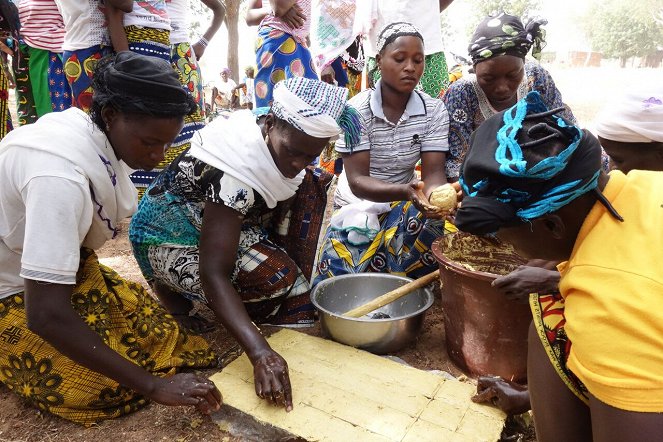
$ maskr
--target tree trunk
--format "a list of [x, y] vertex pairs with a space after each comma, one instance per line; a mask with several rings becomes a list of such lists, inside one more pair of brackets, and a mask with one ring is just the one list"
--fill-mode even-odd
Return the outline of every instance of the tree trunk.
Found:
[[226, 11], [225, 22], [227, 27], [228, 33], [227, 60], [228, 66], [231, 71], [231, 77], [237, 82], [239, 82], [238, 46], [239, 42], [238, 26], [239, 14], [239, 7], [241, 0], [225, 0], [224, 2]]

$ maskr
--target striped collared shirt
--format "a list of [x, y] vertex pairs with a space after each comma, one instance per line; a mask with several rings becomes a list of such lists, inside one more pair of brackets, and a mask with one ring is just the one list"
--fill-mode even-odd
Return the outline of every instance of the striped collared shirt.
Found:
[[[431, 97], [420, 91], [413, 91], [406, 105], [406, 108], [396, 125], [386, 119], [382, 108], [381, 79], [373, 89], [366, 90], [349, 100], [349, 104], [356, 108], [362, 117], [364, 127], [359, 145], [354, 148], [352, 152], [357, 152], [370, 150], [370, 176], [391, 183], [409, 183], [415, 176], [413, 171], [423, 152], [448, 152], [448, 137], [449, 119], [447, 111], [442, 101]], [[342, 136], [336, 143], [336, 149], [339, 153], [350, 154], [350, 149], [346, 147]]]

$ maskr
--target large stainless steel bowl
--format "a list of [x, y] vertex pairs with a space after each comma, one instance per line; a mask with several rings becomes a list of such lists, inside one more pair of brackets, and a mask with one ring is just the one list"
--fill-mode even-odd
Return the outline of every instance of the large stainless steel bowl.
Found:
[[[398, 350], [411, 343], [421, 330], [426, 310], [433, 304], [434, 297], [430, 290], [424, 288], [416, 290], [392, 303], [387, 305], [364, 317], [358, 318], [348, 318], [339, 315], [407, 283], [412, 279], [388, 274], [370, 273], [344, 275], [331, 278], [320, 283], [315, 287], [311, 295], [312, 302], [319, 311], [322, 331], [325, 335], [338, 342], [363, 349], [373, 353], [384, 354]], [[376, 313], [387, 314], [390, 318], [380, 319], [371, 319]]]

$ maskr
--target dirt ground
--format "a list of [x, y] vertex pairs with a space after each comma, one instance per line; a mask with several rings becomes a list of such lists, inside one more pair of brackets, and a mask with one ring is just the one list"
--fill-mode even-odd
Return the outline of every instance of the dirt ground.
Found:
[[[212, 419], [200, 415], [193, 408], [169, 407], [153, 404], [141, 411], [120, 419], [105, 422], [93, 428], [86, 429], [59, 418], [43, 414], [26, 406], [4, 386], [0, 385], [0, 442], [75, 441], [105, 441], [115, 438], [125, 441], [203, 441], [288, 440], [281, 437], [235, 437], [214, 423]], [[625, 84], [645, 84], [660, 80], [661, 69], [619, 69], [611, 67], [602, 68], [572, 69], [561, 67], [547, 66], [552, 73], [565, 101], [573, 110], [582, 126], [591, 128], [593, 119], [598, 109], [604, 105], [609, 97], [623, 89]], [[442, 370], [457, 376], [463, 373], [449, 361], [444, 342], [444, 327], [438, 294], [435, 303], [426, 315], [423, 332], [412, 346], [394, 355], [418, 368], [428, 370]], [[104, 263], [115, 269], [125, 278], [145, 283], [133, 257], [127, 238], [124, 234], [119, 240], [110, 242], [99, 253]], [[220, 355], [232, 353], [234, 342], [222, 329], [205, 335]], [[222, 409], [215, 418], [232, 417], [232, 411]], [[321, 333], [317, 326], [303, 331], [317, 336]], [[535, 440], [530, 428], [525, 440]], [[212, 374], [215, 370], [205, 370], [204, 374]]]
[[[193, 441], [246, 441], [247, 437], [234, 437], [214, 423], [210, 418], [199, 414], [192, 408], [163, 406], [158, 404], [151, 404], [145, 409], [133, 414], [116, 420], [104, 422], [95, 427], [87, 429], [51, 415], [44, 414], [25, 405], [3, 385], [0, 385], [0, 441], [25, 442], [50, 441], [108, 441], [110, 434], [125, 441], [159, 441], [163, 440], [184, 442]], [[427, 313], [422, 333], [413, 345], [394, 354], [417, 368], [428, 370], [443, 370], [457, 377], [463, 373], [451, 363], [446, 353], [443, 322], [438, 292], [433, 306]], [[98, 252], [101, 262], [110, 266], [127, 279], [138, 281], [147, 286], [133, 257], [125, 229], [119, 239], [109, 242]], [[237, 349], [232, 338], [221, 328], [205, 335], [224, 360], [235, 354]], [[320, 337], [320, 329], [317, 325], [300, 331]], [[223, 419], [223, 414], [231, 411], [222, 409], [217, 420]], [[218, 370], [202, 370], [203, 374], [210, 375]], [[276, 329], [272, 327], [266, 327], [263, 332], [270, 333]]]

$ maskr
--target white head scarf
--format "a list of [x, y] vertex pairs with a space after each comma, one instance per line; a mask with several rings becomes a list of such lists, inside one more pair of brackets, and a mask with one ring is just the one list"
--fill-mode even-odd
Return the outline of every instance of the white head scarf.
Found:
[[631, 143], [646, 142], [663, 142], [663, 86], [659, 85], [643, 90], [629, 93], [620, 100], [604, 109], [597, 117], [596, 130], [598, 136], [613, 141]]
[[361, 120], [357, 111], [347, 104], [348, 89], [338, 87], [316, 80], [299, 77], [293, 77], [275, 84], [273, 95], [273, 101], [271, 110], [276, 117], [283, 120], [299, 130], [313, 137], [320, 138], [335, 138], [345, 131], [346, 142], [350, 147], [358, 144], [361, 131]]

